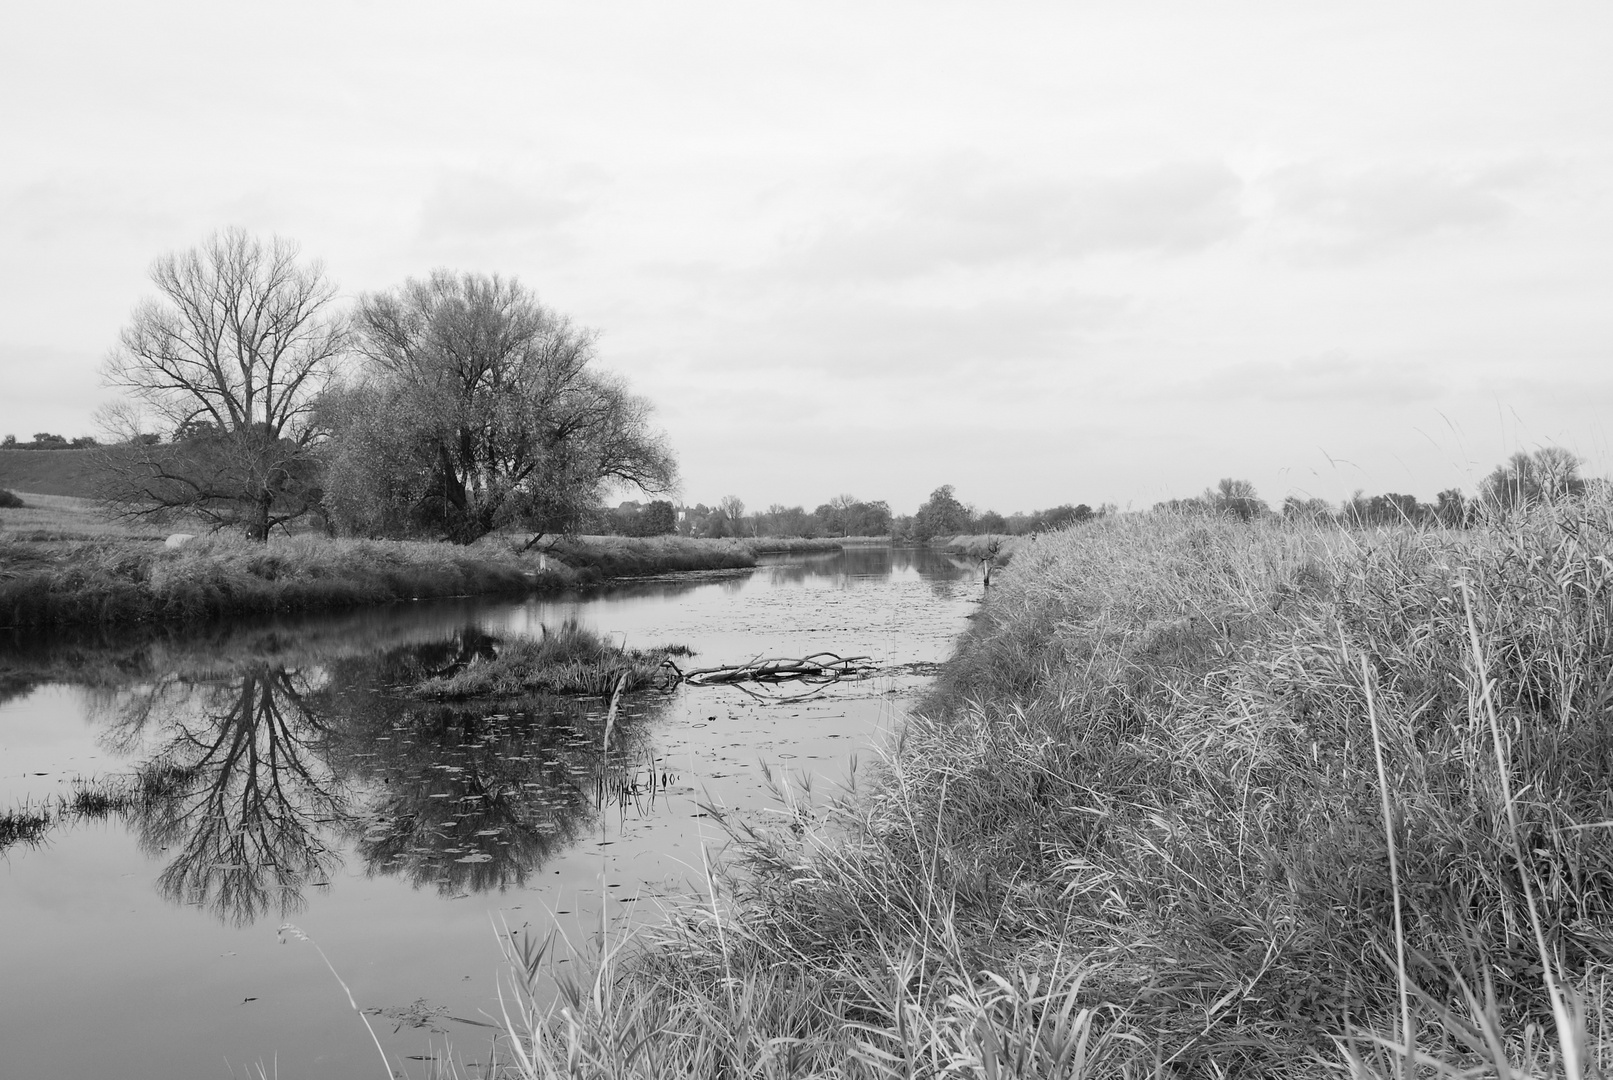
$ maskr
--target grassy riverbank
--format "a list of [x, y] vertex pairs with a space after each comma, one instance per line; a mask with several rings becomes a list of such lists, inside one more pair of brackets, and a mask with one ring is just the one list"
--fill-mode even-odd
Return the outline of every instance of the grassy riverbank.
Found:
[[743, 541], [758, 554], [780, 554], [813, 553], [838, 551], [850, 546], [858, 547], [890, 545], [890, 537], [753, 537]]
[[1591, 1076], [1613, 1064], [1613, 709], [1613, 504], [1566, 505], [1471, 532], [1376, 532], [1140, 514], [1110, 518], [1021, 547], [939, 683], [908, 724], [873, 786], [835, 805], [791, 805], [775, 830], [740, 833], [717, 897], [644, 945], [605, 959], [597, 983], [565, 992], [566, 1020], [518, 1019], [527, 1076], [572, 1075], [565, 1062], [587, 1062], [592, 1076], [1336, 1076], [1353, 1053], [1357, 1077], [1401, 1075], [1395, 1054], [1365, 1035], [1404, 1040], [1401, 1016], [1412, 1017], [1417, 1051], [1444, 1068], [1489, 1066], [1467, 1075]]
[[753, 566], [756, 556], [741, 544], [673, 538], [634, 540], [613, 537], [567, 539], [546, 556], [515, 551], [506, 541], [491, 540], [466, 547], [444, 543], [331, 539], [309, 535], [273, 538], [264, 545], [226, 534], [198, 537], [173, 550], [154, 537], [112, 533], [102, 535], [8, 528], [0, 532], [0, 628], [143, 623], [192, 623], [237, 616], [329, 610], [407, 600], [461, 596], [515, 596], [593, 584], [613, 577]]
[[736, 569], [755, 566], [756, 554], [744, 541], [712, 540], [667, 535], [643, 538], [615, 536], [582, 536], [559, 539], [549, 553], [590, 580], [607, 578], [641, 576], [698, 570]]

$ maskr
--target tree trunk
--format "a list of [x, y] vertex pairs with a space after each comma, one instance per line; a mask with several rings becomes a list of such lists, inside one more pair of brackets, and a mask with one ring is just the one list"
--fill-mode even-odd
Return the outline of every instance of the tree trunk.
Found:
[[267, 542], [270, 525], [270, 514], [273, 498], [272, 491], [264, 490], [253, 500], [246, 526], [246, 534], [249, 539], [261, 542]]

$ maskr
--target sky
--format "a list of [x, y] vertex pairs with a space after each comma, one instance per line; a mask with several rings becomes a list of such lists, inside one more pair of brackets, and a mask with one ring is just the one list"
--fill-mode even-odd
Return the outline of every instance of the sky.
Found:
[[1236, 476], [1268, 499], [1468, 489], [1509, 453], [1557, 444], [1582, 455], [1588, 476], [1613, 472], [1613, 6], [1604, 4], [1386, 3], [607, 3], [64, 3], [6, 7], [0, 37], [0, 433], [95, 434], [102, 360], [149, 285], [150, 262], [229, 225], [295, 239], [351, 299], [442, 268], [516, 276], [553, 309], [599, 332], [599, 361], [649, 398], [680, 462], [683, 499], [807, 506], [844, 492], [910, 512], [943, 483], [967, 503], [1005, 513], [1074, 502], [1141, 508]]

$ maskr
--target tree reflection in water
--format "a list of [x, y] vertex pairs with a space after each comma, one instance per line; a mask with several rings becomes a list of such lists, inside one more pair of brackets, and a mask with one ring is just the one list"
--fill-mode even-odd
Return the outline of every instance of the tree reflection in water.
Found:
[[173, 901], [201, 906], [225, 921], [247, 924], [274, 910], [287, 915], [303, 907], [307, 888], [327, 883], [349, 843], [370, 874], [396, 875], [449, 896], [517, 886], [591, 827], [607, 794], [622, 787], [624, 763], [643, 761], [645, 720], [665, 707], [661, 698], [623, 703], [608, 756], [601, 753], [605, 707], [599, 700], [532, 695], [492, 702], [422, 703], [399, 688], [491, 655], [496, 644], [470, 627], [445, 641], [292, 666], [276, 662], [236, 662], [226, 671], [160, 677], [120, 696], [105, 738], [118, 750], [141, 753], [136, 798], [125, 810], [149, 853], [169, 856], [157, 885]]
[[306, 887], [325, 883], [341, 859], [323, 840], [321, 827], [345, 815], [344, 783], [326, 764], [320, 749], [327, 731], [305, 706], [308, 688], [301, 671], [254, 663], [221, 678], [203, 682], [175, 679], [159, 681], [125, 698], [114, 730], [116, 740], [137, 740], [148, 731], [156, 736], [156, 750], [137, 768], [141, 797], [127, 811], [148, 854], [169, 853], [169, 862], [157, 880], [160, 892], [173, 901], [201, 906], [225, 921], [248, 924], [273, 908], [285, 913], [301, 908]]

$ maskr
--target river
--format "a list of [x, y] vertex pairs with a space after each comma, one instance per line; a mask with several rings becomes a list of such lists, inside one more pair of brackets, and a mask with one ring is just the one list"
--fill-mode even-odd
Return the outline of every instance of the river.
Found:
[[[427, 1057], [446, 1048], [472, 1069], [487, 1058], [503, 961], [498, 936], [509, 929], [555, 936], [558, 963], [605, 935], [620, 940], [706, 893], [706, 870], [726, 842], [707, 807], [762, 821], [781, 810], [780, 796], [819, 801], [865, 774], [871, 754], [951, 650], [982, 590], [972, 565], [929, 551], [870, 547], [766, 560], [752, 572], [635, 581], [588, 593], [511, 602], [421, 602], [333, 617], [241, 624], [204, 633], [0, 642], [0, 811], [50, 811], [51, 825], [0, 851], [0, 1077], [343, 1077], [379, 1074], [380, 1055], [342, 986], [369, 1018], [393, 1067], [424, 1077]], [[515, 635], [536, 636], [570, 621], [634, 647], [686, 644], [697, 667], [828, 651], [869, 657], [878, 674], [797, 701], [762, 698], [735, 687], [689, 687], [631, 695], [601, 755], [603, 701], [534, 697], [493, 707], [413, 701], [397, 687]], [[95, 804], [97, 791], [142, 793], [111, 812]]]

